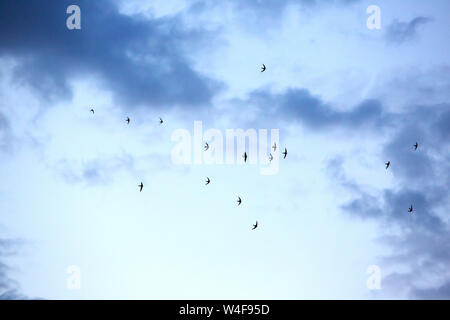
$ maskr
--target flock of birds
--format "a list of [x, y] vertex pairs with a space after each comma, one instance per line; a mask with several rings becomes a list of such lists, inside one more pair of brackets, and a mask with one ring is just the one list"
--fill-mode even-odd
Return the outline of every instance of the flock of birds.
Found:
[[[145, 185], [141, 182], [138, 186], [140, 192], [142, 192], [144, 186]], [[210, 146], [209, 146], [208, 142], [206, 142], [204, 148], [204, 152], [208, 151]], [[287, 153], [287, 148], [285, 148], [283, 154], [282, 152], [284, 160], [287, 156], [288, 152]], [[245, 151], [243, 155], [244, 162], [246, 162], [248, 158], [247, 154]], [[239, 207], [242, 203], [242, 200], [240, 196], [238, 196], [238, 200], [237, 201]], [[209, 185], [211, 181], [209, 177], [206, 177], [206, 181], [205, 185]], [[261, 71], [262, 72], [266, 71], [266, 67], [265, 64], [262, 64]], [[274, 145], [270, 148], [272, 148], [274, 153], [277, 149], [277, 146], [275, 142]], [[258, 226], [258, 221], [255, 221], [257, 222], [253, 225], [252, 230], [255, 230]], [[386, 167], [386, 171], [390, 166], [391, 162], [389, 161], [385, 163]], [[408, 210], [408, 212], [412, 213], [413, 211], [413, 205], [411, 204]], [[270, 163], [273, 159], [273, 156], [271, 152], [268, 157]], [[418, 149], [418, 144], [417, 142], [413, 145], [415, 151]], [[128, 125], [130, 123], [130, 119], [128, 116], [125, 121], [126, 121]], [[162, 124], [164, 122], [162, 118], [159, 118], [159, 123]], [[91, 114], [96, 114], [93, 108], [89, 111], [93, 113]]]
[[[413, 206], [412, 203], [408, 209], [408, 212], [411, 213], [415, 210], [413, 210]], [[419, 145], [418, 146], [418, 142], [416, 142], [413, 146], [415, 151], [417, 150]], [[385, 163], [386, 169], [387, 170], [390, 166], [391, 162], [390, 164], [390, 161], [389, 161]]]
[[[204, 151], [207, 151], [209, 149], [209, 145], [206, 141], [204, 148]], [[244, 152], [243, 156], [244, 162], [246, 162], [248, 157], [246, 152]], [[242, 202], [242, 200], [240, 196], [238, 196], [238, 201], [237, 199], [238, 206], [240, 206]], [[287, 150], [287, 148], [286, 147], [283, 153], [281, 153], [285, 156], [283, 158], [285, 159], [288, 153]], [[252, 230], [256, 229], [258, 226], [258, 221], [255, 221], [257, 222], [253, 225]], [[206, 185], [210, 184], [211, 181], [209, 177], [207, 177], [205, 186]], [[274, 151], [275, 152], [277, 148], [277, 146], [275, 142], [274, 145], [271, 147]], [[270, 163], [273, 159], [273, 156], [271, 152], [269, 155], [269, 159]]]
[[[139, 192], [142, 192], [144, 185], [142, 181], [138, 186], [139, 190]], [[204, 151], [208, 151], [210, 146], [206, 141], [204, 148]], [[286, 158], [288, 153], [287, 148], [285, 148], [283, 153], [284, 159]], [[248, 158], [247, 154], [245, 151], [243, 155], [244, 162], [246, 162]], [[256, 221], [253, 225], [252, 230], [255, 230], [258, 226], [258, 221]], [[238, 196], [238, 200], [237, 201], [239, 207], [242, 203], [242, 200], [240, 196]], [[277, 146], [275, 142], [274, 145], [270, 148], [272, 148], [274, 153], [277, 149]], [[264, 72], [266, 69], [266, 65], [262, 64], [261, 72]], [[206, 179], [206, 185], [210, 184], [211, 180], [208, 176]], [[270, 162], [273, 160], [273, 156], [271, 152], [268, 157]], [[126, 123], [129, 124], [131, 120], [128, 116], [125, 120]], [[95, 115], [95, 110], [91, 107], [90, 112]], [[159, 118], [159, 123], [162, 124], [164, 122], [162, 118]]]
[[[239, 207], [242, 203], [242, 198], [238, 195], [237, 204]], [[206, 141], [204, 148], [204, 151], [208, 151], [210, 146]], [[288, 153], [287, 148], [285, 148], [283, 153], [282, 153], [284, 157], [283, 158], [285, 159]], [[242, 156], [245, 162], [247, 161], [248, 157], [246, 151]], [[253, 223], [252, 230], [255, 230], [258, 226], [258, 221], [256, 221], [254, 225]], [[274, 143], [274, 145], [270, 148], [272, 148], [274, 153], [276, 151], [277, 147], [276, 143]], [[208, 178], [207, 176], [205, 185], [209, 185], [211, 181], [209, 177]], [[266, 68], [265, 64], [262, 64], [261, 72], [265, 72]], [[268, 157], [270, 162], [273, 160], [273, 156], [271, 152]]]

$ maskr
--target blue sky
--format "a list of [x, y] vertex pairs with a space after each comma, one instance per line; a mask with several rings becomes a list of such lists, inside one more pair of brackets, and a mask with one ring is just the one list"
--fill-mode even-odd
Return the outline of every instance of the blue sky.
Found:
[[[19, 1], [0, 2], [0, 298], [95, 299], [450, 299], [450, 197], [450, 120], [449, 1], [335, 1], [181, 1]], [[194, 133], [194, 121], [202, 121], [203, 131], [214, 128], [224, 135], [227, 129], [279, 129], [279, 148], [290, 150], [287, 159], [279, 159], [279, 171], [273, 175], [261, 175], [259, 164], [177, 164], [173, 162], [173, 134], [179, 129]], [[67, 7], [73, 3], [81, 8], [81, 30], [66, 29]], [[368, 267], [376, 264], [381, 272], [381, 286], [377, 291], [368, 289]], [[369, 5], [378, 5], [381, 15], [381, 29], [367, 29]], [[79, 268], [79, 289], [67, 287], [70, 265]], [[203, 185], [207, 176], [213, 181], [207, 186]], [[145, 183], [141, 194], [136, 185]], [[236, 197], [244, 199], [237, 208]], [[414, 214], [406, 212], [413, 203]], [[259, 228], [250, 230], [257, 219]], [[263, 62], [268, 70], [259, 72]], [[387, 171], [383, 163], [392, 161]], [[420, 143], [416, 152], [411, 145]]]

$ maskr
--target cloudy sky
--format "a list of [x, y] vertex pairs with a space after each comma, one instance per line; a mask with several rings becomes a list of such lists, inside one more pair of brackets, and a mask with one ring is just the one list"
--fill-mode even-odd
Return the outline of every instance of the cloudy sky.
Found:
[[[207, 0], [133, 1], [39, 1], [9, 0], [0, 4], [0, 298], [96, 299], [450, 299], [450, 58], [449, 2], [445, 0], [375, 0], [211, 1]], [[270, 129], [279, 129], [276, 174], [260, 174], [267, 162], [265, 155], [243, 165], [238, 153], [235, 163], [207, 163], [208, 152], [202, 151], [202, 144], [209, 141], [213, 155], [224, 147], [226, 129], [269, 130], [267, 144], [271, 144]], [[68, 30], [66, 8], [73, 3], [81, 8], [81, 29]], [[206, 158], [182, 164], [174, 160], [174, 151], [181, 146]], [[368, 29], [369, 5], [379, 6], [381, 29]], [[215, 132], [215, 137], [194, 135], [194, 121], [201, 121], [203, 132]], [[267, 156], [270, 151], [260, 137], [246, 146], [246, 151], [256, 144]], [[181, 145], [176, 132], [189, 134]], [[279, 152], [286, 147], [289, 153], [285, 160]], [[141, 193], [137, 187], [142, 180], [144, 187]], [[268, 70], [259, 72], [263, 62]], [[238, 195], [244, 201], [237, 207]], [[256, 220], [260, 226], [251, 231]], [[212, 182], [205, 187], [206, 176]]]

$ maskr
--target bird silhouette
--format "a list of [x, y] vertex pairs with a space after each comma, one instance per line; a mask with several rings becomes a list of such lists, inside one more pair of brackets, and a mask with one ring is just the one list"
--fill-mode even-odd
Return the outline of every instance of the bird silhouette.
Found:
[[264, 72], [266, 70], [266, 66], [263, 64], [262, 63], [262, 67], [261, 70], [262, 68], [261, 72]]
[[209, 149], [209, 145], [206, 141], [204, 149], [206, 151]]
[[418, 146], [418, 145], [417, 141], [413, 146], [414, 146], [415, 150], [417, 150]]
[[130, 122], [130, 118], [128, 116], [126, 120], [127, 124], [131, 123]]
[[247, 159], [247, 155], [245, 151], [243, 155], [244, 161], [245, 163]]
[[163, 119], [162, 118], [158, 118], [160, 119], [160, 124], [162, 124], [163, 123]]
[[413, 212], [413, 206], [411, 205], [408, 210], [408, 212], [411, 212], [409, 213]]
[[140, 185], [137, 186], [140, 187], [140, 191], [141, 193], [143, 188], [143, 184], [141, 181]]
[[390, 165], [390, 161], [389, 161], [385, 163], [386, 167], [386, 169], [388, 169]]
[[95, 113], [93, 108], [92, 110], [91, 108], [90, 112], [92, 112], [94, 114]]
[[240, 197], [238, 195], [238, 201], [237, 199], [238, 205], [239, 206], [242, 202], [242, 201]]
[[208, 185], [210, 182], [209, 176], [208, 178], [207, 176], [206, 184], [204, 185]]
[[287, 154], [287, 150], [285, 147], [285, 151], [282, 153], [284, 156], [284, 160], [286, 158]]
[[253, 226], [252, 230], [256, 229], [258, 227], [258, 223], [256, 220], [256, 222]]
[[269, 157], [269, 158], [270, 163], [273, 159], [273, 156], [270, 152]]
[[276, 143], [274, 143], [274, 145], [272, 147], [274, 152], [275, 152], [277, 147]]

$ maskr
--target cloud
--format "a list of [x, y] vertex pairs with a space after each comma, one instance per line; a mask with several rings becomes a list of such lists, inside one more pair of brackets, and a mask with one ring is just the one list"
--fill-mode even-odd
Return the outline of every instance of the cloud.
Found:
[[417, 35], [417, 29], [422, 25], [430, 22], [432, 20], [429, 18], [420, 16], [415, 18], [408, 22], [402, 22], [395, 20], [388, 26], [387, 31], [385, 35], [387, 42], [393, 43], [400, 44], [415, 38]]
[[10, 132], [9, 123], [5, 116], [0, 112], [0, 150], [5, 150], [9, 144], [9, 138]]
[[421, 299], [442, 300], [446, 300], [450, 299], [450, 282], [447, 282], [447, 283], [437, 288], [427, 289], [417, 289], [417, 288], [412, 291], [411, 294], [414, 298]]
[[[17, 285], [15, 281], [9, 278], [8, 273], [10, 269], [4, 262], [0, 261], [0, 300], [18, 300], [27, 299], [27, 297], [20, 292]], [[7, 255], [13, 254], [15, 249], [17, 245], [17, 241], [12, 240], [8, 239], [0, 239], [0, 258], [1, 258]]]
[[243, 108], [251, 108], [258, 122], [264, 121], [268, 121], [273, 125], [280, 125], [280, 121], [284, 121], [299, 123], [313, 130], [321, 130], [329, 128], [362, 129], [375, 127], [380, 128], [390, 125], [396, 116], [385, 117], [381, 103], [377, 100], [366, 100], [353, 107], [348, 110], [338, 110], [331, 105], [323, 101], [320, 97], [312, 95], [308, 89], [291, 88], [281, 93], [272, 93], [267, 90], [257, 90], [250, 93], [247, 99], [232, 102], [239, 104]]
[[[343, 129], [354, 135], [366, 130], [376, 135], [388, 127], [391, 134], [382, 148], [380, 171], [384, 174], [384, 160], [391, 160], [390, 172], [395, 178], [395, 185], [372, 193], [363, 188], [358, 182], [347, 177], [343, 168], [345, 158], [337, 157], [330, 162], [328, 168], [334, 179], [338, 180], [355, 197], [341, 206], [346, 214], [364, 219], [372, 219], [387, 227], [383, 239], [394, 252], [382, 259], [393, 266], [406, 265], [408, 270], [389, 274], [382, 282], [389, 288], [405, 288], [410, 298], [449, 298], [450, 226], [443, 214], [448, 212], [450, 171], [448, 151], [450, 138], [450, 106], [446, 104], [432, 104], [408, 108], [408, 112], [398, 114], [387, 111], [380, 99], [365, 100], [342, 111], [307, 89], [292, 88], [279, 93], [262, 90], [251, 91], [247, 99], [238, 100], [240, 121], [254, 121], [260, 127], [261, 122], [300, 124], [312, 131], [326, 131], [330, 129]], [[221, 87], [220, 83], [196, 72], [187, 56], [203, 41], [212, 41], [213, 34], [202, 29], [187, 29], [180, 15], [150, 20], [139, 15], [129, 16], [120, 14], [115, 6], [107, 2], [67, 1], [54, 2], [49, 0], [34, 2], [18, 0], [0, 4], [0, 57], [12, 57], [19, 63], [15, 70], [15, 79], [31, 86], [47, 98], [71, 98], [71, 80], [94, 76], [99, 78], [118, 100], [130, 106], [141, 105], [156, 107], [181, 105], [193, 108], [208, 104]], [[107, 159], [101, 158], [79, 162], [69, 159], [59, 162], [57, 168], [70, 183], [84, 182], [95, 185], [108, 183], [118, 170], [134, 167], [133, 157], [119, 159]], [[315, 5], [320, 2], [313, 0], [290, 1], [249, 2], [229, 1], [235, 10], [253, 11], [255, 18], [265, 23], [265, 18], [272, 16], [277, 20], [287, 4]], [[396, 21], [387, 29], [386, 40], [395, 43], [402, 43], [415, 37], [420, 26], [431, 21], [423, 16], [406, 23]], [[26, 298], [8, 276], [9, 267], [0, 260], [0, 299], [13, 299]], [[82, 31], [68, 31], [65, 25], [66, 7], [70, 4], [79, 4], [82, 14]], [[9, 128], [8, 120], [0, 113], [0, 147]], [[0, 259], [3, 252], [11, 252], [12, 243], [0, 238]], [[335, 1], [326, 2], [332, 4], [349, 4], [357, 1]], [[411, 202], [415, 209], [414, 215], [406, 212]], [[411, 145], [419, 141], [419, 151], [413, 151]], [[251, 113], [251, 117], [241, 116], [247, 112]]]
[[259, 11], [259, 12], [263, 11], [267, 14], [271, 14], [278, 13], [282, 10], [288, 5], [291, 4], [311, 7], [316, 6], [320, 4], [329, 5], [346, 5], [355, 3], [360, 0], [327, 0], [323, 1], [313, 0], [297, 0], [279, 1], [275, 0], [263, 1], [247, 1], [231, 0], [230, 2], [239, 9], [250, 9]]
[[[231, 0], [227, 0], [221, 3], [231, 4], [237, 9], [250, 9], [259, 12], [264, 12], [273, 14], [278, 13], [283, 10], [286, 6], [292, 4], [306, 6], [315, 6], [320, 4], [333, 5], [346, 5], [355, 3], [361, 0], [327, 0], [323, 1], [313, 0], [297, 0], [279, 1], [275, 0], [257, 1], [247, 1]], [[207, 0], [196, 1], [196, 6], [198, 7], [217, 4], [215, 1]]]
[[[113, 2], [77, 1], [55, 1], [48, 0], [33, 2], [20, 0], [12, 2], [0, 2], [0, 56], [14, 57], [19, 63], [15, 70], [16, 79], [36, 88], [45, 98], [71, 98], [70, 80], [86, 77], [99, 77], [104, 85], [122, 102], [131, 106], [142, 105], [157, 107], [169, 105], [183, 105], [195, 107], [207, 104], [222, 85], [211, 79], [199, 74], [192, 68], [186, 52], [194, 50], [201, 42], [207, 40], [211, 44], [211, 34], [203, 30], [188, 30], [179, 16], [149, 20], [139, 15], [129, 16], [120, 14]], [[66, 7], [76, 3], [81, 9], [81, 30], [68, 30], [66, 26]]]
[[[384, 189], [379, 193], [365, 191], [356, 181], [352, 181], [345, 176], [338, 162], [330, 163], [334, 171], [340, 173], [334, 175], [341, 178], [342, 186], [346, 187], [351, 184], [351, 191], [356, 197], [342, 206], [343, 211], [350, 215], [364, 219], [373, 219], [383, 225], [384, 234], [381, 239], [392, 248], [392, 254], [384, 256], [381, 260], [390, 267], [397, 268], [404, 266], [403, 272], [394, 272], [384, 279], [385, 287], [393, 292], [403, 289], [408, 297], [415, 299], [449, 298], [448, 284], [450, 280], [450, 224], [446, 216], [450, 203], [450, 168], [449, 155], [450, 145], [448, 126], [443, 126], [442, 122], [448, 120], [450, 115], [450, 104], [439, 104], [409, 108], [408, 112], [401, 115], [395, 115], [398, 120], [396, 129], [383, 148], [382, 157], [392, 162], [389, 171], [395, 179], [395, 185]], [[418, 140], [420, 148], [415, 152], [412, 145]], [[415, 209], [413, 214], [406, 212], [411, 203]], [[381, 159], [380, 170], [384, 170]]]
[[316, 9], [322, 6], [339, 6], [350, 5], [358, 2], [361, 0], [295, 0], [279, 1], [275, 0], [255, 1], [225, 0], [226, 1], [198, 0], [190, 7], [189, 12], [198, 15], [203, 13], [207, 15], [212, 10], [219, 8], [221, 14], [227, 14], [229, 9], [245, 23], [247, 31], [252, 30], [259, 33], [271, 26], [276, 25], [283, 20], [283, 14], [288, 7], [295, 6], [304, 9]]
[[[336, 181], [352, 195], [353, 199], [342, 204], [341, 209], [345, 214], [367, 220], [377, 221], [382, 228], [381, 240], [391, 249], [391, 253], [379, 258], [386, 268], [400, 271], [388, 272], [383, 281], [386, 291], [404, 290], [406, 296], [413, 299], [443, 298], [448, 297], [446, 283], [450, 282], [450, 224], [446, 217], [450, 204], [450, 129], [448, 125], [450, 117], [450, 104], [446, 103], [413, 105], [406, 108], [401, 112], [390, 111], [377, 99], [366, 100], [346, 110], [339, 110], [306, 89], [291, 88], [280, 93], [272, 93], [268, 90], [257, 90], [250, 93], [246, 99], [238, 102], [242, 111], [245, 106], [254, 116], [254, 125], [261, 125], [261, 121], [269, 121], [274, 125], [281, 125], [299, 123], [311, 131], [326, 132], [330, 129], [338, 129], [349, 134], [365, 131], [380, 139], [380, 173], [393, 175], [394, 186], [380, 188], [364, 184], [347, 176], [344, 169], [345, 158], [341, 156], [333, 158], [328, 164], [327, 170], [332, 179]], [[384, 162], [391, 161], [389, 171], [385, 171]], [[407, 213], [411, 203], [415, 209], [413, 214]], [[414, 142], [419, 142], [419, 148], [416, 152], [413, 147]]]

